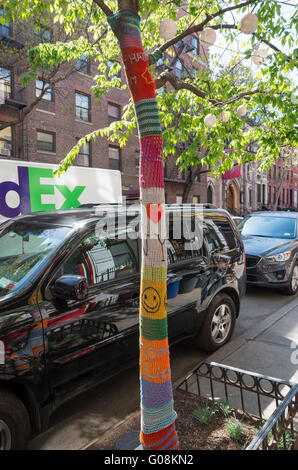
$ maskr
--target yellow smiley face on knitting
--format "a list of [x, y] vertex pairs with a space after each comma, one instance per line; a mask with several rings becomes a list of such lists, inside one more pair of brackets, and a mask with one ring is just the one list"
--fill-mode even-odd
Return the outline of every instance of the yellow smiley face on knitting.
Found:
[[161, 304], [161, 300], [160, 295], [156, 289], [152, 287], [148, 287], [143, 291], [142, 298], [142, 304], [144, 309], [149, 313], [154, 313], [158, 312], [159, 309]]

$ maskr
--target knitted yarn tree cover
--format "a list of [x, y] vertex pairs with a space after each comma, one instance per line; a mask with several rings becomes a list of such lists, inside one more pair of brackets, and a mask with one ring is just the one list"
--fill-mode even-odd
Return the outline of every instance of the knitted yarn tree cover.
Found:
[[163, 146], [162, 133], [155, 91], [155, 81], [149, 70], [150, 58], [144, 51], [141, 38], [140, 25], [140, 17], [134, 9], [122, 9], [107, 18], [109, 23], [119, 42], [129, 87], [134, 103], [138, 126], [140, 143], [140, 171], [139, 176], [141, 207], [142, 259], [140, 297], [140, 378], [141, 400], [141, 428], [140, 439], [144, 450], [174, 450], [179, 448], [175, 426], [176, 414], [174, 410], [169, 353], [166, 304], [167, 300], [167, 267], [166, 228], [164, 204]]

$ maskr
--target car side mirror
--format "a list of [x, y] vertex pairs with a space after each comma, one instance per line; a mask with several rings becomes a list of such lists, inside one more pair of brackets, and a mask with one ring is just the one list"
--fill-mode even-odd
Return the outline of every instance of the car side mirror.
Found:
[[52, 295], [56, 298], [67, 300], [83, 300], [87, 297], [88, 287], [86, 278], [82, 276], [78, 275], [65, 275], [58, 278], [50, 288]]

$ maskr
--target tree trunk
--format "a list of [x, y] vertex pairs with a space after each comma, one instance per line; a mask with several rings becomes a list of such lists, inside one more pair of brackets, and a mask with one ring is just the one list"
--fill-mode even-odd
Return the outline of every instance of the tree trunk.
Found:
[[192, 169], [191, 166], [188, 170], [188, 174], [186, 180], [184, 184], [182, 198], [182, 203], [187, 203], [189, 194], [191, 190], [193, 183], [194, 178]]
[[167, 301], [167, 261], [165, 207], [163, 164], [163, 141], [157, 101], [155, 91], [155, 81], [149, 71], [150, 59], [143, 49], [140, 31], [140, 17], [135, 9], [138, 2], [119, 2], [120, 7], [129, 6], [134, 8], [121, 8], [117, 13], [108, 16], [109, 23], [119, 41], [128, 83], [134, 103], [138, 126], [140, 143], [140, 171], [139, 176], [141, 207], [142, 257], [140, 299], [140, 371], [141, 403], [141, 430], [140, 439], [144, 449], [178, 449], [178, 440], [175, 428], [176, 414], [174, 410], [168, 341], [166, 305]]
[[189, 171], [184, 185], [182, 199], [182, 203], [187, 203], [188, 201], [188, 197], [192, 188], [194, 182], [196, 177], [197, 177], [202, 173], [206, 173], [206, 171], [202, 171], [202, 165], [198, 164], [194, 171], [192, 167], [189, 167]]

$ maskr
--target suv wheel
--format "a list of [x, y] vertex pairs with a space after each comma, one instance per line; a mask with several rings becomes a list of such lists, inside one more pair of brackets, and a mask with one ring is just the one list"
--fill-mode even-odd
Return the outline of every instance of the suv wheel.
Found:
[[287, 294], [290, 295], [294, 295], [297, 293], [298, 289], [298, 263], [296, 263], [293, 268], [291, 276], [289, 286], [283, 291]]
[[30, 433], [30, 422], [27, 410], [19, 398], [14, 394], [5, 390], [0, 390], [0, 450], [20, 450], [25, 449]]
[[235, 325], [236, 315], [235, 305], [231, 297], [226, 294], [218, 294], [213, 300], [207, 310], [207, 311], [204, 323], [196, 339], [197, 346], [202, 349], [208, 352], [212, 352], [218, 349], [229, 341], [233, 333]]

